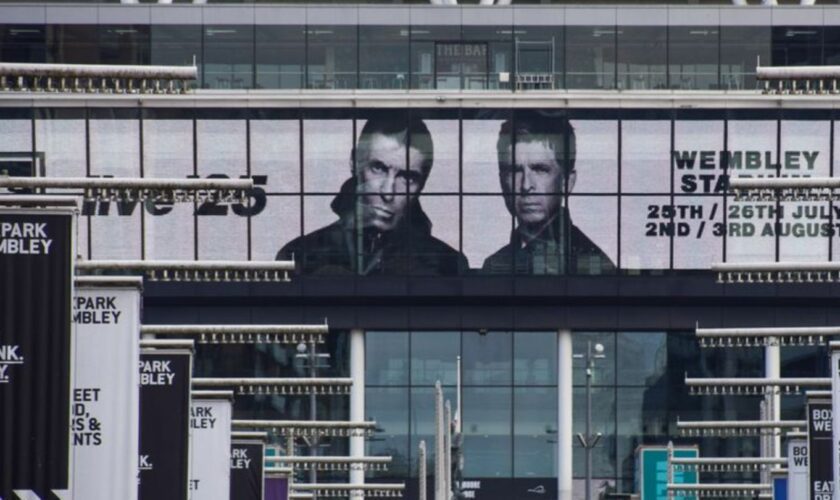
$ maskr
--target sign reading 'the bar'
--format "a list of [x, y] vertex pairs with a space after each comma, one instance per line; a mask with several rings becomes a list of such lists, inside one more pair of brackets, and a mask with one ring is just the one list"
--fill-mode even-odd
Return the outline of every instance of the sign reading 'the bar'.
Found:
[[53, 498], [53, 491], [67, 490], [69, 474], [69, 443], [71, 304], [73, 240], [73, 213], [54, 210], [34, 212], [16, 211], [0, 211], [0, 498], [32, 497]]
[[188, 500], [190, 395], [191, 375], [191, 353], [187, 351], [143, 351], [140, 358], [140, 445], [139, 468], [139, 500]]

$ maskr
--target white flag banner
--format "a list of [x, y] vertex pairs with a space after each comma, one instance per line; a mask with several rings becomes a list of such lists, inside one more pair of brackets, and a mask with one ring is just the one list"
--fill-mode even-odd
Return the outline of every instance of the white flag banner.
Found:
[[142, 280], [133, 278], [106, 278], [77, 278], [74, 302], [73, 319], [75, 329], [73, 366], [75, 381], [71, 397], [71, 437], [73, 460], [72, 499], [83, 500], [136, 499], [139, 437], [139, 374], [137, 368], [139, 361], [140, 303]]
[[792, 437], [788, 439], [787, 447], [788, 467], [788, 482], [787, 491], [789, 500], [807, 500], [809, 488], [809, 474], [808, 445], [806, 437], [804, 435], [800, 437]]
[[232, 398], [232, 393], [224, 391], [194, 391], [190, 412], [190, 477], [189, 492], [191, 500], [228, 500], [230, 496], [230, 477]]

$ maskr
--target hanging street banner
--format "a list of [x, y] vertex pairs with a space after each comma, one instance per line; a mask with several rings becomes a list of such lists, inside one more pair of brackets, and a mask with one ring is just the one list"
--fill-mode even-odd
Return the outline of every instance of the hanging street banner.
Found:
[[834, 488], [833, 465], [834, 448], [832, 430], [833, 424], [831, 400], [826, 399], [812, 400], [807, 402], [808, 421], [809, 468], [810, 472], [809, 481], [810, 500], [832, 500]]
[[289, 479], [284, 475], [273, 473], [266, 476], [265, 481], [265, 500], [289, 500]]
[[142, 278], [106, 277], [76, 277], [76, 293], [73, 301], [74, 345], [74, 385], [72, 393], [71, 424], [73, 459], [73, 498], [88, 500], [136, 499], [139, 434], [139, 373], [135, 368], [139, 363], [140, 311]]
[[20, 210], [0, 210], [0, 498], [53, 498], [69, 487], [71, 356], [71, 309], [74, 244], [74, 212], [70, 210], [40, 210], [36, 212]]
[[233, 393], [229, 391], [193, 391], [190, 412], [190, 472], [189, 491], [191, 500], [229, 500], [230, 487], [231, 428]]
[[789, 437], [787, 445], [788, 469], [788, 477], [787, 492], [789, 500], [808, 500], [809, 478], [808, 442], [804, 432], [802, 435]]
[[234, 439], [231, 446], [230, 473], [231, 484], [230, 495], [230, 500], [264, 500], [264, 464], [263, 457], [265, 452], [263, 441], [240, 439]]
[[188, 500], [190, 394], [192, 363], [191, 350], [167, 350], [145, 350], [141, 352], [139, 367], [140, 383], [140, 420], [139, 489], [139, 500]]

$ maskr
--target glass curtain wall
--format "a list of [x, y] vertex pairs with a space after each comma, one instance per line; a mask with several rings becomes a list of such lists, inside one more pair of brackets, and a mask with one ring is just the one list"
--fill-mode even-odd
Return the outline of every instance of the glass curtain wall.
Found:
[[565, 33], [565, 87], [571, 89], [598, 89], [607, 90], [616, 88], [616, 26], [567, 26]]
[[409, 30], [407, 26], [359, 26], [359, 88], [366, 89], [407, 89], [409, 82]]
[[307, 64], [307, 88], [316, 89], [352, 89], [357, 88], [358, 51], [357, 32], [358, 26], [318, 25], [309, 25], [307, 29], [307, 46], [306, 50]]
[[233, 25], [227, 26], [204, 26], [204, 63], [203, 67], [204, 87], [208, 88], [229, 89], [237, 89], [254, 88], [254, 26]]
[[255, 26], [255, 35], [256, 88], [271, 89], [295, 89], [304, 88], [304, 81], [306, 66], [306, 30], [304, 26]]
[[669, 26], [668, 31], [668, 52], [669, 84], [671, 89], [694, 90], [714, 90], [720, 88], [719, 81], [719, 57], [720, 29], [715, 26]]

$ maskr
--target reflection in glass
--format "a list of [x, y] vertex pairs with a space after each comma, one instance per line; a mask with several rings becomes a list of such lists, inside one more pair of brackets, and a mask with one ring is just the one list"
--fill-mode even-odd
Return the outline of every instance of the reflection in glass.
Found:
[[766, 61], [770, 60], [771, 42], [770, 26], [721, 26], [720, 56], [721, 60], [721, 85], [722, 89], [749, 90], [756, 88], [755, 69], [757, 60]]
[[359, 68], [360, 78], [359, 87], [363, 89], [408, 89], [409, 58], [408, 26], [359, 26]]
[[304, 88], [305, 64], [305, 28], [301, 26], [261, 26], [257, 25], [255, 32], [256, 88], [272, 89], [276, 88], [287, 89], [295, 89]]
[[557, 402], [557, 390], [553, 388], [514, 388], [514, 417], [514, 477], [534, 477], [543, 478], [556, 476], [557, 432], [558, 413]]
[[307, 87], [317, 89], [354, 89], [357, 85], [357, 41], [356, 26], [324, 25], [326, 26], [310, 25], [307, 29]]
[[[462, 89], [510, 89], [510, 74], [513, 70], [513, 46], [512, 31], [510, 26], [462, 26], [462, 35], [464, 43], [461, 56], [460, 67], [462, 75]], [[506, 82], [500, 77], [504, 74], [509, 74]]]
[[511, 436], [512, 396], [510, 387], [498, 388], [476, 388], [464, 387], [463, 391], [463, 431], [464, 447], [469, 458], [464, 463], [464, 477], [509, 477], [512, 471], [511, 456]]
[[514, 365], [514, 385], [557, 385], [557, 333], [552, 331], [542, 332], [530, 332], [516, 331], [514, 335], [513, 359]]
[[409, 372], [408, 368], [409, 356], [409, 332], [396, 332], [367, 331], [365, 335], [365, 351], [366, 355], [365, 372], [366, 377], [365, 383], [369, 385], [407, 385], [409, 381]]
[[458, 42], [461, 38], [461, 26], [410, 26], [411, 74], [411, 88], [418, 89], [451, 88], [456, 89], [460, 88], [460, 71], [456, 72], [447, 67], [445, 59], [438, 66], [437, 53], [437, 42]]
[[514, 39], [516, 68], [515, 74], [521, 78], [527, 75], [531, 75], [537, 79], [547, 76], [551, 80], [547, 88], [564, 88], [564, 52], [563, 48], [564, 32], [565, 26], [516, 26]]
[[573, 89], [612, 89], [616, 87], [616, 26], [566, 26], [565, 58], [566, 64], [566, 88]]
[[[435, 404], [434, 387], [413, 387], [410, 391], [410, 452], [411, 456], [410, 463], [410, 472], [413, 477], [417, 477], [418, 465], [418, 447], [421, 440], [426, 442], [427, 471], [434, 471], [435, 448], [434, 444], [435, 422]], [[443, 387], [443, 399], [453, 405], [456, 400], [456, 391], [453, 386]]]
[[365, 419], [376, 421], [377, 429], [374, 435], [366, 440], [367, 456], [388, 456], [393, 457], [387, 472], [374, 472], [372, 477], [391, 477], [398, 478], [408, 476], [409, 468], [409, 391], [403, 388], [390, 388], [368, 387], [365, 391]]
[[204, 26], [204, 88], [234, 89], [253, 88], [254, 36], [253, 26], [220, 26]]
[[618, 30], [617, 44], [618, 62], [618, 88], [630, 90], [637, 89], [665, 89], [667, 77], [666, 73], [667, 45], [666, 40], [667, 26], [621, 26]]
[[617, 362], [617, 379], [619, 384], [623, 386], [637, 385], [641, 386], [655, 384], [659, 377], [663, 376], [667, 368], [667, 359], [666, 332], [618, 332], [617, 337], [616, 351], [618, 355]]
[[[616, 370], [615, 365], [616, 361], [615, 332], [575, 332], [573, 336], [573, 350], [575, 354], [584, 354], [587, 349], [587, 342], [591, 341], [593, 345], [600, 342], [604, 347], [604, 358], [595, 359], [595, 369], [593, 373], [592, 384], [596, 386], [608, 386], [616, 384]], [[585, 372], [585, 362], [580, 358], [574, 358], [573, 365], [574, 386], [581, 386], [586, 383]]]
[[[603, 436], [592, 451], [593, 477], [614, 477], [616, 473], [616, 413], [615, 390], [611, 388], [593, 388], [592, 393], [592, 425], [591, 430], [593, 434], [600, 432]], [[586, 429], [585, 415], [586, 411], [586, 397], [584, 388], [575, 387], [573, 391], [573, 433], [583, 433]], [[584, 469], [585, 453], [579, 442], [575, 441], [573, 452], [573, 477], [584, 477]]]
[[807, 66], [823, 64], [822, 49], [823, 28], [816, 26], [774, 26], [772, 30], [772, 66]]
[[460, 332], [430, 331], [432, 332], [411, 332], [411, 385], [434, 385], [437, 380], [446, 385], [452, 385], [456, 383], [456, 359], [460, 354]]
[[141, 25], [100, 25], [98, 29], [99, 33], [99, 41], [100, 61], [103, 64], [148, 65], [151, 59], [150, 50], [150, 27]]
[[512, 370], [511, 364], [512, 340], [511, 332], [477, 332], [465, 331], [463, 335], [463, 385], [510, 385]]
[[668, 26], [668, 50], [669, 80], [670, 88], [677, 89], [697, 89], [702, 90], [719, 88], [718, 79], [719, 55], [719, 29], [715, 26]]
[[41, 63], [47, 61], [46, 29], [45, 25], [32, 25], [10, 24], [8, 25], [0, 26], [0, 61], [9, 62], [24, 62]]
[[[202, 65], [202, 27], [195, 25], [172, 25], [152, 24], [151, 29], [151, 62], [155, 65], [168, 65], [183, 66], [197, 64], [200, 69]], [[197, 82], [198, 87], [202, 87], [202, 71], [199, 71]]]

